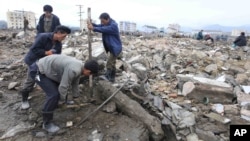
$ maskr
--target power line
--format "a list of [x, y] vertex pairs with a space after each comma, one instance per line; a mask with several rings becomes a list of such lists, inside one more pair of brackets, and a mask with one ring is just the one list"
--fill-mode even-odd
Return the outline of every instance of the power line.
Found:
[[78, 14], [79, 12], [80, 22], [80, 29], [82, 24], [82, 22], [81, 24], [82, 20], [82, 13], [85, 13], [82, 11], [83, 5], [75, 5], [79, 7], [79, 11]]

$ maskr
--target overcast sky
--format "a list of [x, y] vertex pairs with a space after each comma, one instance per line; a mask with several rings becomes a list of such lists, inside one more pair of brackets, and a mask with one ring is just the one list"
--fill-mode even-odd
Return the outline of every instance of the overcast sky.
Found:
[[250, 24], [250, 11], [248, 10], [250, 5], [250, 0], [181, 0], [7, 0], [1, 1], [0, 10], [0, 20], [6, 20], [6, 11], [19, 10], [31, 11], [35, 12], [37, 19], [43, 12], [43, 5], [48, 4], [52, 5], [54, 10], [53, 13], [57, 15], [60, 19], [62, 24], [66, 25], [79, 26], [79, 17], [77, 13], [80, 9], [75, 5], [84, 5], [83, 9], [85, 13], [83, 13], [83, 18], [87, 18], [87, 7], [91, 7], [92, 13], [92, 18], [99, 21], [98, 18], [101, 12], [108, 12], [112, 18], [118, 22], [122, 20], [135, 22], [139, 25], [150, 25], [158, 27], [167, 27], [171, 23], [177, 23], [182, 26], [197, 27], [201, 27], [206, 25], [215, 24], [219, 24], [227, 26], [238, 26], [243, 25]]

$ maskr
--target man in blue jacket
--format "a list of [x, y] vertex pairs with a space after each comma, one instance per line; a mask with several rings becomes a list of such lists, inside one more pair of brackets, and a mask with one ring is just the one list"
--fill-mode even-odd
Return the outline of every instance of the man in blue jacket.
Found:
[[28, 74], [23, 86], [23, 88], [20, 92], [22, 96], [22, 103], [21, 108], [24, 109], [28, 109], [30, 106], [28, 100], [29, 93], [32, 91], [34, 86], [35, 82], [30, 76], [29, 73], [32, 68], [32, 64], [41, 58], [42, 58], [49, 55], [56, 54], [61, 54], [62, 46], [61, 41], [64, 40], [67, 35], [70, 34], [71, 30], [68, 27], [64, 26], [57, 26], [54, 32], [38, 34], [34, 42], [29, 51], [26, 55], [24, 59], [24, 61], [28, 66]]
[[122, 45], [119, 33], [119, 31], [117, 23], [111, 18], [110, 17], [108, 13], [102, 13], [99, 18], [101, 20], [101, 24], [95, 24], [88, 22], [88, 29], [93, 31], [96, 32], [102, 33], [102, 39], [104, 47], [107, 53], [109, 52], [110, 54], [106, 66], [107, 71], [106, 72], [106, 77], [109, 81], [113, 82], [115, 81], [116, 65], [116, 60], [119, 54], [121, 53], [122, 49]]
[[52, 6], [48, 5], [44, 5], [43, 10], [44, 12], [45, 13], [40, 16], [39, 21], [37, 27], [37, 33], [52, 32], [54, 32], [55, 28], [59, 25], [61, 25], [60, 22], [59, 18], [56, 15], [52, 14], [53, 10]]

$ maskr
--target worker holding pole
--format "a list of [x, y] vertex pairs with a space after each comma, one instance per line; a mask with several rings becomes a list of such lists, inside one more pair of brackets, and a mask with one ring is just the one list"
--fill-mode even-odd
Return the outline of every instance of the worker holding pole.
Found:
[[105, 79], [109, 80], [111, 82], [115, 82], [116, 68], [116, 60], [122, 50], [122, 45], [119, 33], [118, 24], [110, 17], [108, 13], [102, 13], [99, 18], [101, 22], [101, 24], [95, 24], [88, 21], [88, 29], [93, 31], [96, 32], [102, 33], [102, 39], [104, 47], [107, 53], [109, 53], [109, 57], [107, 62], [106, 67]]

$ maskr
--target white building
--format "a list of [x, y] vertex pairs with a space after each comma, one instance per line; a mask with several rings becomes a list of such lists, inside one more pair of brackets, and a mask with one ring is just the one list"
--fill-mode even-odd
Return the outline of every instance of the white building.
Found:
[[[218, 30], [203, 30], [203, 35], [204, 35], [208, 34], [212, 36], [215, 35], [213, 36], [217, 35], [221, 35], [224, 33], [222, 31]], [[192, 30], [192, 35], [198, 34], [198, 32], [202, 31], [200, 30]]]
[[26, 17], [26, 18], [29, 22], [29, 23], [28, 27], [31, 28], [35, 28], [36, 26], [36, 22], [35, 13], [30, 11], [7, 11], [7, 20], [8, 28], [19, 29], [23, 28], [24, 26], [24, 17]]
[[158, 31], [157, 27], [153, 26], [145, 25], [143, 26], [143, 30], [145, 33], [149, 33], [158, 32]]
[[136, 32], [136, 25], [137, 27], [136, 23], [132, 22], [124, 21], [120, 21], [119, 28], [121, 33], [122, 32]]
[[167, 32], [170, 34], [181, 32], [180, 31], [181, 26], [178, 24], [169, 24], [168, 29], [167, 27]]
[[242, 29], [234, 29], [233, 31], [232, 29], [231, 36], [240, 36], [241, 32], [243, 32], [247, 33], [247, 31]]

